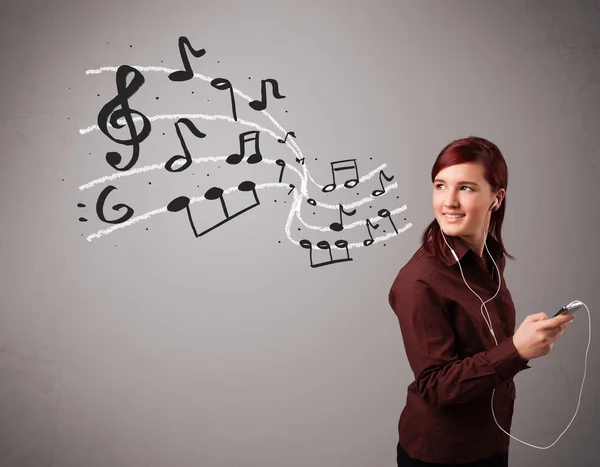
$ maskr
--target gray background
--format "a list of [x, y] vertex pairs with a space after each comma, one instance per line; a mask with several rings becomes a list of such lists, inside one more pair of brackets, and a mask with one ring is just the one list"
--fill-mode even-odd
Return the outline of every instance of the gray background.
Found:
[[[600, 6], [598, 1], [197, 1], [93, 2], [5, 1], [0, 12], [1, 49], [0, 280], [0, 465], [73, 467], [202, 466], [394, 466], [398, 419], [412, 375], [406, 358], [397, 321], [386, 299], [393, 278], [418, 247], [422, 231], [432, 219], [430, 169], [438, 153], [450, 140], [471, 135], [487, 137], [503, 150], [509, 169], [504, 237], [507, 248], [518, 260], [508, 262], [505, 277], [517, 307], [517, 326], [529, 313], [554, 313], [561, 305], [580, 298], [593, 313], [598, 307], [599, 254], [597, 250], [600, 125]], [[404, 232], [366, 248], [351, 248], [352, 261], [310, 269], [307, 251], [287, 240], [285, 225], [294, 196], [284, 186], [259, 190], [261, 205], [199, 239], [194, 238], [184, 213], [163, 213], [88, 242], [85, 238], [106, 227], [95, 215], [95, 204], [103, 184], [81, 191], [80, 185], [116, 172], [104, 161], [105, 152], [117, 150], [129, 160], [131, 149], [114, 143], [98, 130], [82, 135], [79, 130], [95, 124], [100, 109], [116, 95], [115, 73], [85, 74], [86, 70], [123, 64], [181, 69], [177, 38], [184, 35], [207, 55], [191, 62], [197, 74], [227, 78], [246, 95], [258, 98], [261, 78], [276, 78], [286, 99], [271, 99], [267, 110], [286, 130], [295, 131], [311, 175], [321, 185], [331, 182], [330, 161], [355, 158], [361, 176], [384, 164], [397, 185], [383, 196], [360, 206], [351, 222], [376, 216], [378, 209], [407, 208], [392, 218]], [[577, 408], [590, 326], [588, 311], [581, 309], [578, 319], [547, 356], [532, 361], [532, 369], [515, 377], [518, 391], [512, 434], [529, 443], [547, 447], [563, 432]], [[212, 184], [231, 188], [246, 179], [261, 183], [277, 182], [279, 167], [267, 164], [229, 166], [223, 160], [196, 164], [180, 175], [157, 170], [114, 180], [105, 215], [115, 203], [127, 203], [139, 215], [164, 206], [178, 195], [201, 196]], [[594, 466], [600, 454], [598, 353], [592, 341], [580, 407], [573, 424], [551, 449], [539, 450], [511, 440], [510, 466]], [[162, 72], [144, 72], [146, 83], [128, 102], [147, 116], [189, 113], [231, 115], [229, 97], [200, 79], [175, 84]], [[194, 157], [224, 157], [236, 151], [241, 124], [194, 119], [207, 137], [199, 141], [183, 130]], [[137, 167], [163, 163], [181, 150], [172, 120], [157, 120], [142, 147]], [[325, 194], [309, 183], [309, 191], [320, 203], [348, 203], [368, 196], [378, 185], [376, 175], [355, 188]], [[337, 212], [304, 204], [301, 213], [306, 224], [327, 228]], [[264, 135], [261, 148], [266, 160], [283, 159], [299, 169], [290, 150]], [[341, 235], [309, 228], [294, 220], [290, 237], [334, 241]], [[277, 131], [270, 121], [237, 95], [238, 117]], [[364, 224], [340, 233], [353, 243], [367, 239]], [[199, 219], [210, 206], [205, 202], [192, 205]], [[286, 170], [283, 182], [299, 184], [299, 177]], [[392, 232], [385, 219], [376, 236]]]

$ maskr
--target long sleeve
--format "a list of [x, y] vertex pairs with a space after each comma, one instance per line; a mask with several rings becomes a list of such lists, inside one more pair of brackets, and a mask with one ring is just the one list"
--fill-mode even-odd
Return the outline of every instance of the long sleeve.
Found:
[[479, 397], [496, 386], [499, 382], [511, 377], [519, 371], [529, 367], [516, 350], [512, 336], [503, 340], [491, 349], [462, 359], [458, 357], [456, 348], [455, 331], [441, 300], [426, 279], [410, 279], [403, 281], [397, 281], [389, 294], [389, 303], [398, 318], [408, 360], [414, 375], [419, 394], [426, 403], [439, 408], [468, 402]]

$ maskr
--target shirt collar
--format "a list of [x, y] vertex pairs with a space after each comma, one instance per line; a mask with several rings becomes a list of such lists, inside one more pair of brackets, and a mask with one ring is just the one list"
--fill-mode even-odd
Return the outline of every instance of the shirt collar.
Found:
[[[459, 259], [461, 261], [463, 257], [470, 249], [460, 237], [445, 235], [446, 240], [454, 250]], [[503, 255], [503, 251], [500, 244], [492, 235], [488, 233], [486, 242], [491, 254], [495, 261], [498, 261]], [[444, 261], [446, 265], [451, 266], [457, 262], [452, 253], [446, 244], [446, 242], [443, 243], [447, 257], [448, 258]], [[487, 254], [486, 250], [484, 244], [484, 254]], [[471, 251], [472, 255], [477, 253]]]

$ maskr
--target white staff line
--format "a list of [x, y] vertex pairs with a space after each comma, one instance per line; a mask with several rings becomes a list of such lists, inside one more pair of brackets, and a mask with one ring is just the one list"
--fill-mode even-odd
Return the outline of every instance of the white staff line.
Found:
[[[107, 235], [115, 231], [132, 225], [143, 220], [145, 220], [155, 215], [167, 212], [167, 206], [162, 207], [132, 218], [122, 223], [114, 225], [106, 229], [102, 229], [86, 237], [86, 241], [91, 241], [102, 236]], [[294, 191], [294, 202], [290, 211], [286, 225], [286, 233], [289, 240], [296, 245], [300, 243], [292, 239], [290, 231], [291, 222], [295, 213], [299, 221], [306, 227], [310, 229], [325, 232], [331, 231], [330, 227], [321, 227], [308, 224], [303, 220], [300, 214], [299, 207], [302, 199]], [[289, 185], [285, 183], [267, 183], [255, 186], [255, 190], [260, 190], [273, 187], [282, 187], [289, 188]], [[366, 224], [366, 219], [344, 226], [345, 230], [361, 226]], [[192, 197], [189, 204], [200, 202], [206, 200], [204, 197]], [[399, 213], [407, 209], [406, 205], [389, 212], [392, 215]], [[236, 186], [225, 189], [223, 195], [239, 190]], [[370, 221], [374, 223], [384, 218], [377, 216]], [[365, 246], [357, 243], [354, 247]], [[365, 198], [365, 203], [373, 198]], [[376, 238], [389, 238], [389, 236], [384, 236]]]

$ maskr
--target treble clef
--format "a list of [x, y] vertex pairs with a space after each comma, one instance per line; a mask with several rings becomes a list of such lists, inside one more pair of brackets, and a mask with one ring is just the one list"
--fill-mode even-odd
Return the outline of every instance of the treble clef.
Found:
[[[130, 66], [121, 64], [116, 73], [117, 96], [103, 106], [98, 115], [98, 125], [101, 131], [113, 141], [128, 146], [133, 146], [133, 154], [129, 163], [123, 167], [118, 166], [122, 159], [121, 155], [117, 152], [113, 151], [106, 154], [106, 160], [110, 166], [120, 171], [126, 171], [133, 167], [137, 161], [139, 154], [139, 144], [144, 141], [150, 133], [151, 129], [151, 124], [148, 118], [140, 112], [129, 107], [128, 99], [134, 95], [145, 81], [141, 72]], [[117, 139], [110, 134], [108, 127], [108, 122], [113, 128], [122, 129], [125, 125], [117, 121], [122, 118], [125, 119], [130, 135], [130, 139]], [[132, 115], [139, 115], [142, 119], [143, 125], [141, 130], [138, 134]], [[127, 85], [127, 77], [132, 72], [134, 76], [129, 85]]]

